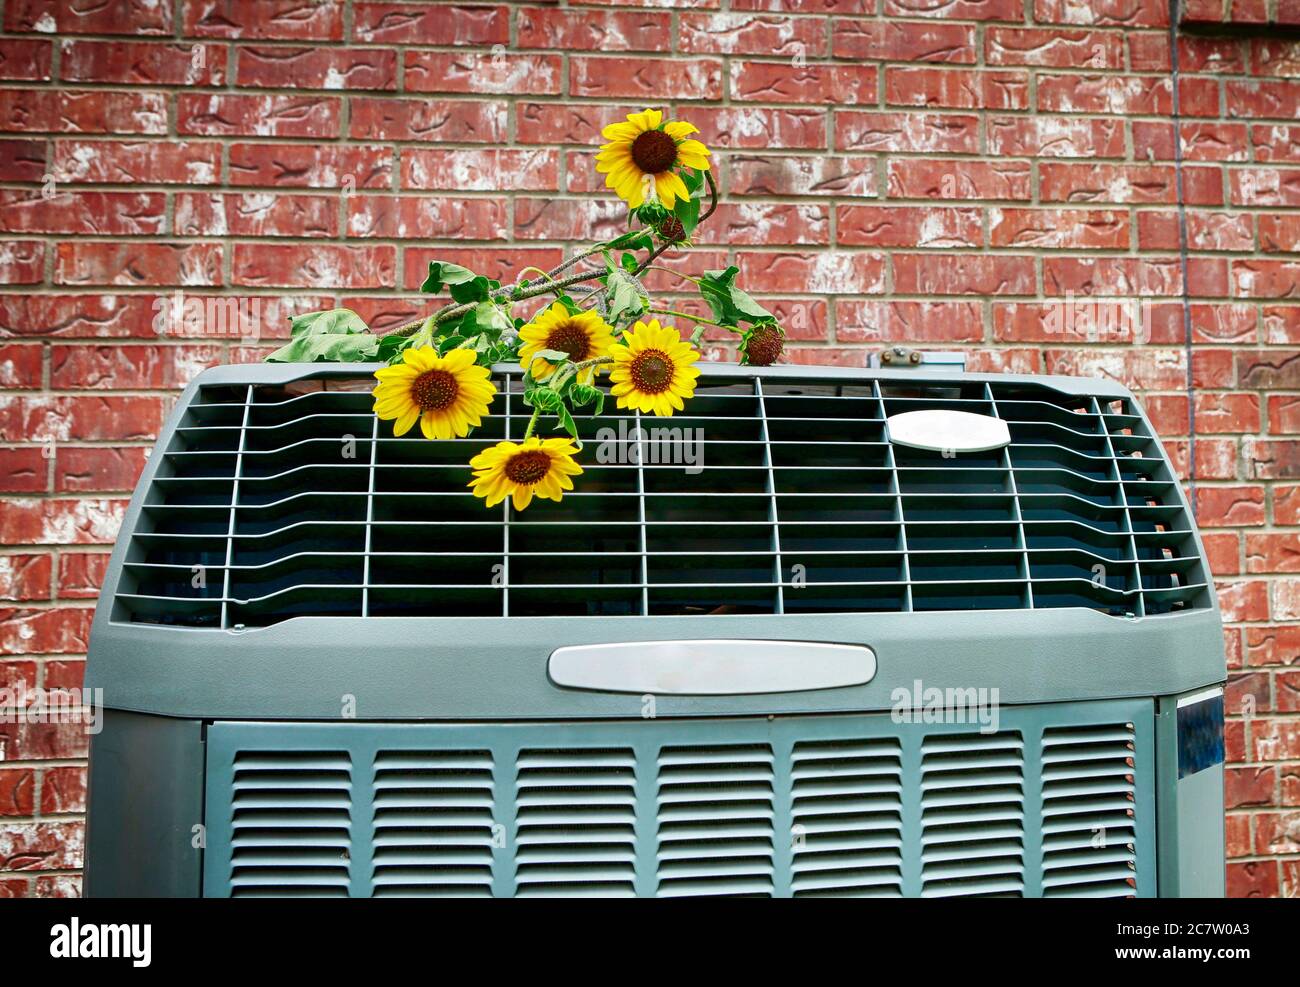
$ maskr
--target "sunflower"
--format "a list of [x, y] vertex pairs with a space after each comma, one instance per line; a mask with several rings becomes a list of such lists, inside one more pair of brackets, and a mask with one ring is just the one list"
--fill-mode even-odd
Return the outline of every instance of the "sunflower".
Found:
[[470, 462], [475, 477], [470, 483], [474, 496], [485, 498], [487, 507], [495, 506], [509, 495], [516, 510], [524, 510], [535, 497], [560, 502], [563, 491], [573, 489], [571, 477], [584, 471], [572, 458], [578, 449], [570, 439], [561, 437], [544, 439], [532, 436], [519, 443], [502, 441], [476, 455]]
[[432, 346], [404, 349], [402, 363], [380, 369], [374, 373], [379, 382], [373, 391], [375, 412], [381, 420], [395, 419], [394, 434], [400, 436], [409, 431], [418, 419], [425, 437], [431, 439], [447, 439], [466, 436], [471, 426], [478, 426], [496, 392], [487, 368], [475, 365], [476, 355], [473, 350], [455, 349], [440, 357]]
[[[566, 352], [574, 363], [604, 356], [614, 341], [613, 328], [595, 312], [582, 312], [572, 315], [563, 304], [557, 301], [520, 329], [519, 336], [524, 345], [520, 351], [520, 364], [525, 370], [532, 369], [534, 379], [541, 381], [551, 376], [556, 369], [556, 365], [535, 355], [542, 350]], [[590, 384], [597, 368], [591, 367], [581, 373], [580, 382]]]
[[699, 130], [694, 125], [684, 122], [662, 122], [662, 114], [659, 110], [647, 109], [640, 113], [629, 114], [626, 122], [607, 125], [601, 135], [608, 141], [597, 155], [597, 171], [606, 175], [606, 186], [613, 189], [634, 210], [648, 200], [659, 202], [665, 209], [672, 210], [677, 199], [688, 199], [690, 194], [678, 171], [682, 167], [703, 171], [709, 170], [709, 149], [700, 141], [687, 138]]
[[700, 356], [699, 351], [683, 340], [674, 326], [660, 326], [656, 319], [647, 323], [638, 321], [610, 351], [614, 363], [610, 374], [611, 392], [617, 399], [617, 406], [662, 416], [671, 416], [675, 410], [682, 410], [685, 400], [693, 395], [699, 370], [692, 365]]

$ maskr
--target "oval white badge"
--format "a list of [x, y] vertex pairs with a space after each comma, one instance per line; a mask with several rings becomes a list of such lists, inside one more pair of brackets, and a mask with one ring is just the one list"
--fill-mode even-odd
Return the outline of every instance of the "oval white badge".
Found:
[[968, 412], [943, 409], [930, 409], [901, 413], [887, 418], [887, 433], [890, 441], [898, 445], [930, 451], [978, 452], [1002, 448], [1010, 443], [1010, 435], [1006, 422], [1000, 419]]

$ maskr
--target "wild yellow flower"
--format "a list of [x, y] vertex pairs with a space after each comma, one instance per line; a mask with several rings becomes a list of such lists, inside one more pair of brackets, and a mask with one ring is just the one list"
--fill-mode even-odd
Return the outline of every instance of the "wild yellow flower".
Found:
[[402, 363], [380, 369], [374, 373], [379, 382], [373, 391], [375, 412], [382, 420], [395, 420], [394, 434], [400, 436], [409, 431], [418, 420], [425, 438], [446, 439], [466, 436], [472, 426], [478, 426], [496, 392], [488, 368], [475, 365], [476, 355], [472, 350], [456, 349], [441, 357], [432, 346], [404, 349]]
[[572, 459], [578, 448], [568, 437], [542, 439], [532, 436], [520, 443], [503, 441], [479, 453], [469, 462], [475, 477], [469, 484], [475, 497], [485, 498], [487, 507], [493, 507], [509, 496], [516, 510], [525, 510], [534, 497], [560, 502], [563, 491], [573, 489], [572, 476], [581, 474], [584, 470]]
[[692, 365], [701, 357], [699, 351], [681, 339], [678, 330], [670, 325], [661, 327], [657, 320], [652, 319], [648, 323], [639, 321], [609, 351], [614, 363], [610, 374], [611, 392], [617, 399], [617, 406], [662, 416], [671, 416], [675, 410], [683, 410], [685, 400], [693, 395], [700, 371]]
[[[583, 312], [572, 315], [563, 304], [557, 301], [520, 329], [519, 336], [524, 344], [520, 351], [520, 365], [526, 370], [531, 369], [535, 380], [544, 381], [556, 371], [556, 365], [535, 355], [542, 350], [551, 350], [568, 353], [570, 359], [576, 363], [604, 356], [614, 341], [613, 328], [603, 320], [597, 312]], [[591, 383], [596, 367], [583, 370], [579, 378], [582, 383]]]
[[606, 175], [606, 186], [612, 189], [634, 209], [649, 201], [660, 203], [665, 209], [672, 210], [677, 199], [689, 199], [689, 192], [679, 173], [682, 167], [703, 171], [709, 170], [709, 149], [701, 142], [688, 137], [699, 129], [687, 122], [662, 122], [662, 114], [659, 110], [647, 109], [640, 113], [629, 114], [626, 122], [607, 125], [601, 133], [607, 141], [597, 155], [597, 171]]

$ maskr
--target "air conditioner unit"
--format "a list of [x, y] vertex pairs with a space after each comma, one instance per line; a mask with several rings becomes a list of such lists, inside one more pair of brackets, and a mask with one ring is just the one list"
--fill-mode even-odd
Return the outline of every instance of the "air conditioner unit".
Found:
[[[695, 398], [671, 420], [613, 414], [582, 421], [584, 475], [563, 501], [488, 509], [466, 489], [468, 458], [496, 438], [520, 438], [528, 415], [517, 371], [500, 367], [494, 415], [467, 441], [397, 437], [371, 413], [371, 366], [267, 365], [214, 368], [189, 385], [165, 429], [128, 510], [95, 618], [86, 678], [108, 707], [91, 752], [87, 893], [94, 895], [905, 895], [1217, 895], [1223, 893], [1221, 624], [1204, 554], [1181, 488], [1149, 422], [1128, 391], [1106, 380], [933, 371], [705, 366]], [[652, 454], [664, 428], [702, 454], [694, 464]]]

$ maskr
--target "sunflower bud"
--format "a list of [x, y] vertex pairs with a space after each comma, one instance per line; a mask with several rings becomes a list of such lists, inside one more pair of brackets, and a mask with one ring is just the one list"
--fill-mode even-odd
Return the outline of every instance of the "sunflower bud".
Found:
[[686, 239], [686, 234], [683, 224], [676, 216], [671, 215], [658, 224], [657, 233], [662, 240], [670, 244], [680, 243]]
[[781, 329], [773, 323], [764, 323], [750, 329], [742, 339], [741, 348], [744, 363], [754, 366], [770, 366], [779, 359], [783, 352], [784, 338]]

